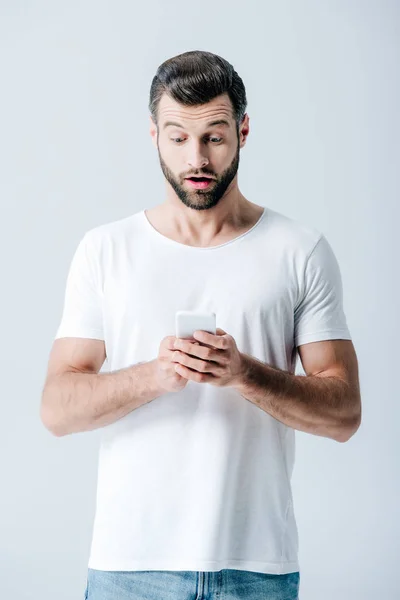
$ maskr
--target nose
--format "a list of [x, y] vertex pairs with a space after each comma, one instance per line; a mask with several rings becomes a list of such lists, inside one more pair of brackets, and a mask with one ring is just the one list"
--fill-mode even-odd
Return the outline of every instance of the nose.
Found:
[[207, 165], [210, 162], [204, 152], [204, 145], [200, 143], [192, 145], [189, 153], [188, 162], [189, 167], [193, 169], [200, 169]]

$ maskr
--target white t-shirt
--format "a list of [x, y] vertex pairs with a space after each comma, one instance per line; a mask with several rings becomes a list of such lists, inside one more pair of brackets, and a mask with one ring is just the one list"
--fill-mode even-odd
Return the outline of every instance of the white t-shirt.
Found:
[[[298, 571], [298, 533], [294, 514], [291, 479], [295, 455], [295, 431], [231, 388], [190, 381], [182, 391], [166, 393], [101, 429], [96, 507], [89, 568], [104, 570], [169, 570], [214, 571], [232, 569], [278, 574]], [[150, 224], [144, 210], [86, 232], [76, 248], [68, 274], [62, 319], [55, 337], [84, 337], [104, 340], [110, 372], [156, 358], [162, 338], [175, 334], [176, 310], [204, 310], [216, 312], [217, 325], [235, 338], [239, 351], [294, 374], [298, 344], [331, 339], [351, 339], [342, 305], [342, 284], [338, 263], [324, 235], [315, 229], [267, 208], [253, 228], [226, 243], [206, 248], [189, 246], [165, 237]]]

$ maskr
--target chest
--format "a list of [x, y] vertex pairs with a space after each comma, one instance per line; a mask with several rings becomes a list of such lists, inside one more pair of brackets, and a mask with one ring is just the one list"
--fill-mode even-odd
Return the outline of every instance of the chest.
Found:
[[140, 255], [125, 253], [106, 274], [104, 285], [104, 312], [107, 320], [133, 326], [150, 325], [161, 331], [163, 327], [170, 331], [174, 329], [175, 311], [180, 310], [211, 310], [217, 313], [217, 326], [223, 326], [221, 321], [233, 323], [244, 318], [257, 323], [265, 323], [272, 319], [290, 318], [296, 298], [296, 284], [287, 262], [276, 257], [258, 257], [244, 252], [228, 255], [203, 252], [201, 256], [188, 254], [184, 258], [171, 252], [153, 254], [150, 249]]

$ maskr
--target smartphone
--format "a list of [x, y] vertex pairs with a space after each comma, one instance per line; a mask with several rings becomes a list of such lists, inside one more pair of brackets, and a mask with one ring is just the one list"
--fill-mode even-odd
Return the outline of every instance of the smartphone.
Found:
[[195, 339], [193, 336], [194, 332], [200, 330], [214, 334], [216, 334], [216, 315], [214, 312], [200, 311], [191, 311], [181, 310], [176, 312], [175, 320], [176, 334], [176, 338], [188, 338]]

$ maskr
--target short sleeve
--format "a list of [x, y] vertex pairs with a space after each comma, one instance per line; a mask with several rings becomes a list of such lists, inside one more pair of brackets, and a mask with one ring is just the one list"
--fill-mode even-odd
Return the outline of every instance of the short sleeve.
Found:
[[307, 260], [304, 273], [304, 282], [301, 300], [294, 311], [294, 343], [296, 347], [306, 343], [334, 339], [351, 339], [343, 307], [343, 298], [341, 274], [337, 260], [332, 249], [325, 237], [322, 233]]
[[103, 324], [102, 295], [99, 283], [99, 258], [94, 251], [87, 232], [77, 246], [71, 261], [66, 281], [62, 318], [56, 333], [55, 339], [62, 337], [83, 337], [104, 340]]

